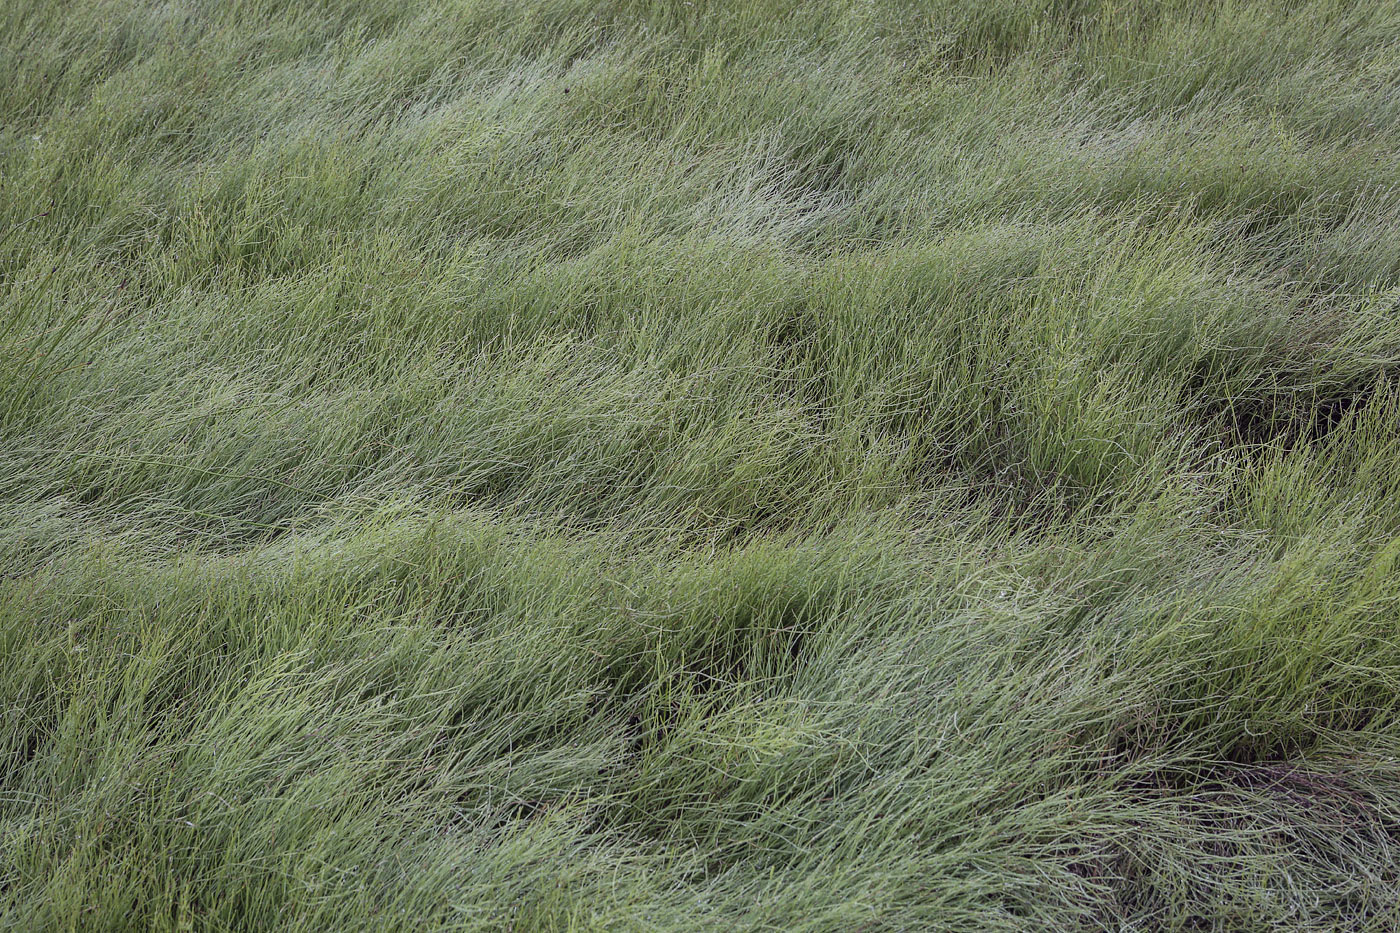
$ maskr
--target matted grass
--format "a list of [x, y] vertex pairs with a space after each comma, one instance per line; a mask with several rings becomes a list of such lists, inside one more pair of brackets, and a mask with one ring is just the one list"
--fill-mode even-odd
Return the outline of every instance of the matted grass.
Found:
[[1395, 930], [1400, 921], [1400, 7], [1396, 2], [1148, 2], [1144, 0], [551, 0], [10, 0], [0, 12], [0, 928], [15, 930]]

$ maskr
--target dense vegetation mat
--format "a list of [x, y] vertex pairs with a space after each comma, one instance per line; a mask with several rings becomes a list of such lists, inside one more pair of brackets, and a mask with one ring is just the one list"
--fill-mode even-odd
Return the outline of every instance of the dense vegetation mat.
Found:
[[0, 5], [0, 922], [3, 930], [1394, 930], [1400, 921], [1400, 8], [1394, 0], [823, 0], [169, 0], [11, 0]]

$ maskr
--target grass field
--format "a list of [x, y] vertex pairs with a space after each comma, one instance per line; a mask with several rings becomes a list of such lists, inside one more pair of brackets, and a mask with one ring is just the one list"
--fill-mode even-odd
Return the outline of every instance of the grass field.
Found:
[[1400, 926], [1400, 3], [1395, 0], [545, 0], [11, 0], [0, 5], [0, 930], [1393, 930]]

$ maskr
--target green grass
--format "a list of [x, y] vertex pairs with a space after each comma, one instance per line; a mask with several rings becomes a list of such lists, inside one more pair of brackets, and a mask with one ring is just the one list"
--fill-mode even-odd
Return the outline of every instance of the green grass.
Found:
[[1400, 5], [1392, 0], [695, 0], [14, 0], [0, 5], [0, 930], [1394, 930], [1400, 921]]

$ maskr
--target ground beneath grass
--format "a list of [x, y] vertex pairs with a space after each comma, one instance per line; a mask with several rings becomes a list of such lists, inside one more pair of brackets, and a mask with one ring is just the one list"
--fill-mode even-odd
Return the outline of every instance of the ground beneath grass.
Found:
[[7, 930], [1394, 930], [1400, 909], [1400, 2], [1107, 0], [354, 0], [14, 0], [0, 5], [0, 928]]

